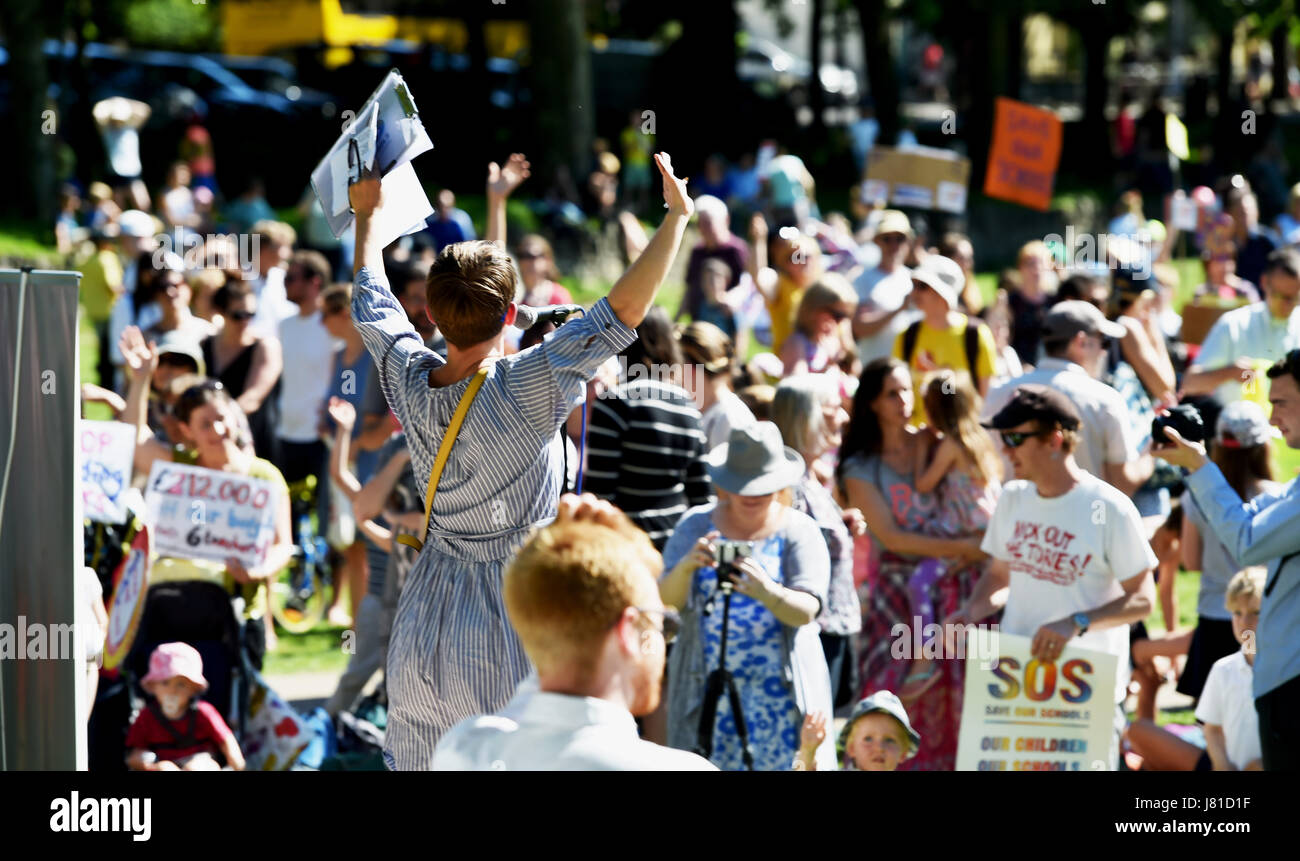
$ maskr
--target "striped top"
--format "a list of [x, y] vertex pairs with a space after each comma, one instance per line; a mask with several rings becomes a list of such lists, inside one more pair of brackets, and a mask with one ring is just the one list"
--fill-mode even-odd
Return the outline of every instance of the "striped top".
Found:
[[706, 441], [700, 413], [690, 394], [680, 387], [650, 379], [637, 379], [607, 391], [593, 404], [588, 432], [587, 464], [584, 490], [613, 502], [647, 533], [657, 549], [662, 550], [677, 523], [687, 509], [711, 501], [711, 484], [705, 470]]
[[[600, 300], [585, 314], [557, 330], [541, 344], [495, 361], [468, 413], [440, 479], [423, 557], [434, 547], [441, 555], [483, 562], [506, 560], [524, 539], [527, 528], [554, 517], [562, 478], [562, 451], [557, 430], [573, 408], [584, 401], [587, 381], [601, 364], [637, 338], [635, 332], [620, 321], [605, 298]], [[438, 447], [471, 376], [439, 389], [429, 386], [428, 375], [446, 361], [424, 345], [382, 275], [364, 267], [356, 276], [352, 307], [353, 321], [375, 361], [383, 392], [405, 432], [422, 498]]]

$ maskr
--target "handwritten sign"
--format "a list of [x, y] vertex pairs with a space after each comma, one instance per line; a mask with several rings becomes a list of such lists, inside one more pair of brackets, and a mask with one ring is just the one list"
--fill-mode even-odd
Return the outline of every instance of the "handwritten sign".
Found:
[[156, 461], [150, 474], [145, 497], [157, 552], [161, 555], [222, 561], [234, 556], [249, 568], [260, 565], [275, 538], [274, 517], [277, 500], [276, 488], [268, 481], [187, 465]]
[[83, 420], [78, 425], [78, 440], [81, 474], [81, 490], [84, 516], [95, 522], [122, 523], [126, 518], [125, 492], [130, 488], [136, 436], [135, 428], [125, 423]]
[[970, 171], [970, 160], [949, 150], [924, 147], [901, 149], [875, 146], [868, 155], [865, 183], [862, 189], [863, 196], [871, 201], [888, 199], [890, 204], [921, 209], [936, 209], [956, 213], [964, 212]]
[[[1114, 697], [1117, 657], [1068, 645], [1056, 661], [1042, 663], [1030, 658], [1031, 638], [980, 628], [968, 630], [965, 690], [958, 744], [956, 770], [1001, 771], [1074, 771], [1110, 769], [1115, 715]], [[996, 655], [991, 661], [975, 656]]]
[[1006, 98], [997, 98], [996, 103], [995, 124], [985, 180], [985, 194], [1042, 211], [1048, 210], [1060, 156], [1063, 136], [1062, 122], [1054, 113]]
[[130, 653], [146, 601], [152, 548], [148, 527], [144, 526], [138, 531], [127, 554], [120, 563], [114, 577], [115, 584], [108, 615], [103, 657], [103, 669], [114, 672]]

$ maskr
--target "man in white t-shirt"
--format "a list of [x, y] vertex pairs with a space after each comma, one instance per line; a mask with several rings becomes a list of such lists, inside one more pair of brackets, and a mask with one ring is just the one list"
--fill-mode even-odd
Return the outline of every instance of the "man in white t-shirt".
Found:
[[279, 334], [283, 355], [283, 368], [279, 399], [279, 418], [276, 430], [281, 454], [279, 467], [287, 482], [295, 482], [311, 474], [321, 478], [325, 472], [327, 451], [318, 431], [329, 386], [336, 344], [323, 324], [319, 299], [321, 291], [329, 283], [330, 267], [325, 257], [317, 251], [298, 251], [291, 259], [284, 280], [287, 299], [297, 305], [300, 313], [279, 322]]
[[908, 301], [912, 288], [912, 273], [903, 263], [914, 233], [907, 216], [899, 210], [884, 210], [881, 215], [873, 240], [880, 250], [880, 262], [875, 268], [866, 270], [855, 279], [854, 287], [859, 297], [859, 305], [852, 322], [852, 333], [858, 343], [859, 357], [864, 365], [875, 359], [892, 355], [895, 340], [911, 323], [921, 317], [921, 313], [909, 305]]
[[692, 753], [659, 746], [639, 738], [634, 716], [650, 714], [659, 704], [667, 644], [677, 629], [677, 614], [662, 604], [656, 579], [663, 561], [646, 536], [617, 508], [590, 495], [565, 495], [560, 501], [555, 522], [537, 532], [521, 549], [504, 574], [503, 595], [507, 613], [536, 672], [536, 682], [527, 679], [502, 713], [471, 718], [453, 727], [439, 742], [433, 760], [433, 770], [716, 770], [708, 761]]
[[953, 623], [978, 623], [1003, 607], [1002, 632], [1032, 637], [1032, 655], [1042, 662], [1057, 661], [1067, 643], [1117, 656], [1117, 682], [1113, 701], [1120, 705], [1126, 696], [1129, 673], [1129, 626], [1150, 614], [1154, 597], [1152, 570], [1158, 562], [1147, 541], [1140, 516], [1131, 499], [1078, 466], [1072, 453], [1078, 441], [1079, 414], [1068, 397], [1050, 387], [1034, 384], [1018, 387], [1007, 404], [985, 425], [998, 431], [1016, 478], [1005, 485], [980, 547], [993, 558], [989, 570], [979, 581], [968, 604], [947, 620]]

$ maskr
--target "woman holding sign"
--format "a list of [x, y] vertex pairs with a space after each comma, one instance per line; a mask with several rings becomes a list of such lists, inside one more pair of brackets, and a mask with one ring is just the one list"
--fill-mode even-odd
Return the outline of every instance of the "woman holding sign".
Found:
[[[136, 471], [148, 476], [157, 461], [189, 465], [269, 482], [274, 490], [268, 497], [250, 493], [246, 502], [253, 514], [264, 505], [273, 507], [274, 538], [259, 565], [247, 566], [233, 555], [222, 560], [165, 556], [154, 562], [154, 576], [169, 579], [211, 579], [232, 590], [231, 581], [241, 587], [246, 602], [245, 617], [260, 623], [245, 625], [253, 664], [260, 669], [265, 646], [261, 617], [266, 613], [265, 590], [258, 587], [287, 565], [293, 553], [289, 497], [286, 483], [276, 467], [251, 452], [240, 407], [216, 380], [189, 387], [172, 408], [187, 444], [169, 447], [155, 439], [146, 422], [147, 389], [159, 355], [154, 344], [145, 342], [138, 328], [128, 327], [120, 341], [130, 380], [127, 408], [122, 418], [138, 429], [134, 463]], [[187, 513], [204, 512], [203, 501], [210, 498], [216, 505], [243, 507], [246, 484], [224, 483], [217, 477], [208, 483], [190, 481]], [[150, 478], [155, 485], [165, 479], [161, 473]], [[228, 516], [237, 514], [236, 508], [229, 507]]]

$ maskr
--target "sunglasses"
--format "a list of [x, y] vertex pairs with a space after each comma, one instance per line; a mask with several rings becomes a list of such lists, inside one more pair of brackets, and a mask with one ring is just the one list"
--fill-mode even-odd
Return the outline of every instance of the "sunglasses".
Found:
[[899, 244], [906, 241], [906, 236], [898, 233], [890, 233], [878, 236], [877, 241], [882, 243]]
[[523, 261], [536, 260], [544, 257], [544, 254], [540, 252], [521, 252], [516, 255], [518, 260]]
[[229, 319], [235, 322], [245, 322], [252, 319], [256, 314], [253, 312], [239, 310], [241, 311], [232, 311], [227, 316]]
[[660, 614], [663, 618], [663, 625], [660, 629], [666, 643], [671, 643], [676, 639], [681, 627], [681, 618], [679, 613], [671, 608], [658, 608], [652, 609], [648, 608], [634, 607], [637, 612], [643, 614]]
[[843, 310], [831, 308], [823, 309], [837, 322], [841, 322], [849, 318], [851, 315]]
[[1004, 444], [1010, 448], [1017, 448], [1022, 445], [1029, 439], [1040, 435], [1039, 432], [1016, 432], [1002, 431], [1000, 436]]

